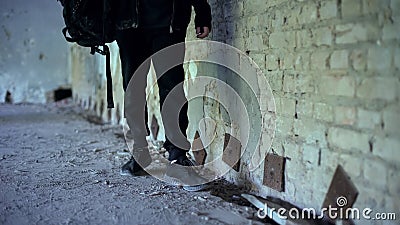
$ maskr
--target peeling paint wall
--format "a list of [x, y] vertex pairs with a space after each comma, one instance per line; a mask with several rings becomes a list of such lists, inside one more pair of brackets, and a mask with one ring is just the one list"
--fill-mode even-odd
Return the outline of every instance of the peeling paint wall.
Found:
[[121, 122], [123, 117], [123, 95], [122, 80], [119, 56], [119, 50], [116, 42], [109, 45], [111, 56], [111, 70], [113, 82], [113, 92], [115, 109], [107, 109], [106, 88], [107, 82], [105, 73], [106, 67], [106, 57], [99, 54], [91, 55], [90, 52], [90, 48], [81, 47], [77, 45], [73, 45], [70, 49], [69, 57], [71, 62], [72, 90], [72, 93], [74, 101], [85, 109], [93, 111], [105, 121], [117, 124]]
[[46, 100], [46, 92], [56, 88], [70, 84], [67, 59], [68, 51], [68, 46], [62, 35], [61, 30], [64, 25], [62, 17], [62, 9], [60, 3], [54, 0], [40, 0], [36, 1], [14, 0], [1, 0], [0, 19], [0, 102], [4, 102], [6, 93], [9, 90], [14, 103], [25, 102], [44, 103]]
[[[253, 191], [263, 196], [274, 196], [290, 202], [300, 207], [312, 207], [320, 210], [337, 165], [342, 165], [359, 191], [359, 196], [354, 206], [362, 209], [368, 207], [381, 212], [399, 212], [400, 175], [400, 123], [400, 81], [398, 76], [400, 69], [400, 2], [396, 0], [375, 1], [371, 0], [299, 0], [245, 1], [241, 0], [223, 1], [210, 0], [213, 12], [213, 30], [210, 39], [233, 45], [253, 59], [265, 74], [275, 98], [277, 116], [274, 142], [269, 150], [270, 134], [262, 129], [259, 148], [260, 152], [270, 151], [287, 159], [284, 173], [284, 192], [275, 191], [263, 184], [264, 164], [253, 171], [249, 171], [250, 156], [243, 155], [239, 172], [231, 171], [225, 177], [232, 181], [250, 186]], [[223, 136], [227, 132], [241, 140], [241, 124], [234, 125], [227, 123], [228, 116], [219, 103], [206, 98], [191, 101], [189, 108], [190, 122], [188, 132], [190, 140], [198, 130], [208, 153], [207, 163], [222, 155], [223, 148]], [[254, 101], [241, 84], [229, 79], [230, 75], [226, 70], [208, 65], [193, 62], [185, 65], [187, 77], [195, 77], [204, 74], [224, 74], [221, 78], [232, 83], [246, 102]], [[122, 108], [122, 88], [119, 80], [120, 74], [117, 48], [113, 43], [113, 72], [118, 84], [114, 84]], [[217, 85], [210, 83], [202, 92], [221, 96], [226, 95]], [[196, 39], [192, 23], [188, 31], [188, 40]], [[88, 99], [90, 95], [82, 91], [75, 100]], [[260, 94], [257, 98], [261, 101], [266, 88], [259, 86]], [[187, 93], [199, 87], [188, 82]], [[113, 116], [117, 111], [113, 110], [110, 117], [113, 122], [119, 122]], [[368, 224], [382, 224], [381, 221], [368, 221]], [[151, 101], [150, 105], [154, 110], [157, 106]], [[104, 92], [105, 83], [103, 78], [101, 84]], [[103, 95], [96, 102], [106, 100]], [[365, 224], [365, 221], [354, 221], [358, 224]], [[94, 85], [93, 78], [86, 81]]]

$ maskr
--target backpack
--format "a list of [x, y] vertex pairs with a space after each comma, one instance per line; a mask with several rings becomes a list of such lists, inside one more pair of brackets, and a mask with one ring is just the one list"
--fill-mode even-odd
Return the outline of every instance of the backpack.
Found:
[[[90, 52], [93, 56], [96, 52], [106, 56], [106, 66], [107, 88], [107, 108], [114, 108], [112, 89], [112, 79], [110, 65], [110, 52], [106, 43], [112, 43], [115, 39], [115, 26], [114, 17], [112, 13], [112, 0], [59, 0], [63, 8], [63, 16], [66, 27], [61, 30], [67, 42], [77, 43], [80, 46], [92, 48]], [[102, 45], [102, 49], [98, 48]]]

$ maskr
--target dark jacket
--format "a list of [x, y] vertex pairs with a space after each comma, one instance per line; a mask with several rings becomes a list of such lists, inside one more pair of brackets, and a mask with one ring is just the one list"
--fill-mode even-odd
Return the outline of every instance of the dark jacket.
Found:
[[[171, 27], [175, 30], [181, 30], [185, 31], [189, 23], [190, 23], [192, 6], [194, 7], [195, 13], [195, 27], [207, 27], [211, 28], [211, 10], [207, 0], [173, 0], [173, 13], [171, 23]], [[139, 23], [138, 18], [139, 11], [138, 2], [140, 0], [119, 0], [115, 1], [116, 5], [116, 26], [117, 30], [121, 30], [131, 28], [137, 28]]]

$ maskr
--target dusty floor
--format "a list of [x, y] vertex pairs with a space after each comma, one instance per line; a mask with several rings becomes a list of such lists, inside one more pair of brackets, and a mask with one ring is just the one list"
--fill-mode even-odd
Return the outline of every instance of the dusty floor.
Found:
[[250, 207], [234, 193], [240, 190], [221, 181], [213, 183], [208, 190], [201, 192], [187, 192], [178, 187], [168, 185], [150, 176], [132, 177], [119, 176], [119, 168], [128, 157], [123, 152], [125, 148], [124, 139], [120, 137], [121, 128], [117, 126], [93, 124], [84, 119], [77, 109], [71, 106], [39, 105], [4, 105], [0, 106], [0, 224], [165, 224], [262, 224], [256, 218], [256, 209]]

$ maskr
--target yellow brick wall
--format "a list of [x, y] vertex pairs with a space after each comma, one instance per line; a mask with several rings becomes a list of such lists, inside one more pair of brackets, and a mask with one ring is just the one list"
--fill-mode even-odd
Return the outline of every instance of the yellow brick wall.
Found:
[[[230, 44], [247, 53], [263, 71], [273, 91], [276, 103], [278, 117], [276, 123], [277, 127], [272, 151], [286, 158], [285, 183], [285, 191], [280, 193], [262, 185], [262, 176], [263, 168], [250, 172], [244, 169], [238, 174], [234, 172], [227, 174], [228, 178], [239, 183], [250, 181], [253, 188], [264, 196], [270, 195], [287, 200], [302, 207], [320, 208], [337, 165], [342, 165], [353, 181], [360, 193], [355, 205], [360, 208], [369, 207], [379, 211], [398, 212], [400, 207], [398, 194], [400, 190], [399, 170], [400, 166], [400, 106], [399, 102], [400, 90], [399, 64], [400, 60], [400, 1], [394, 0], [377, 1], [369, 0], [322, 0], [287, 1], [283, 0], [267, 1], [245, 1], [241, 0], [219, 1], [211, 1], [214, 18], [211, 39]], [[215, 149], [222, 144], [217, 143], [209, 149]], [[206, 111], [217, 111], [205, 106]], [[382, 221], [372, 221], [378, 224]]]

